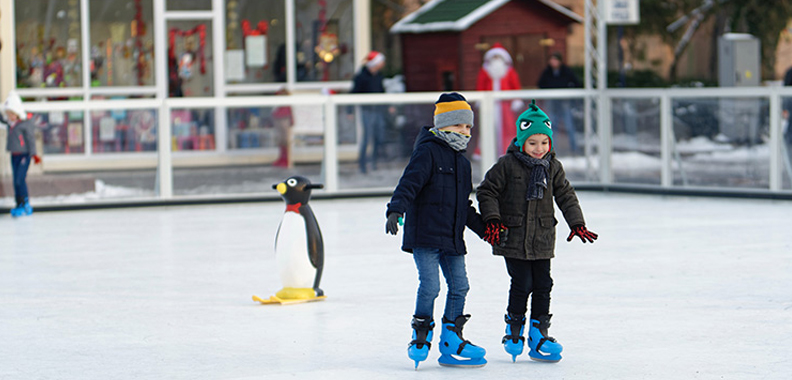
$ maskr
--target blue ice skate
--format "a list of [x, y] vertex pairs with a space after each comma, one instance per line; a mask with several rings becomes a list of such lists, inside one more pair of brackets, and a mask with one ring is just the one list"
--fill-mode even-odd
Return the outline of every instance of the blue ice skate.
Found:
[[420, 362], [426, 360], [431, 346], [431, 342], [433, 335], [434, 321], [429, 317], [420, 317], [414, 316], [412, 320], [412, 326], [413, 330], [412, 339], [408, 347], [408, 357], [415, 362], [415, 369], [417, 369]]
[[550, 319], [552, 315], [544, 315], [531, 320], [531, 324], [529, 332], [528, 342], [530, 349], [529, 355], [532, 360], [547, 362], [558, 362], [562, 358], [560, 354], [563, 348], [554, 338], [549, 336], [547, 331], [550, 326]]
[[453, 321], [443, 318], [443, 322], [441, 334], [440, 349], [441, 355], [438, 360], [439, 364], [444, 366], [467, 367], [483, 367], [487, 362], [484, 358], [486, 351], [483, 347], [479, 347], [464, 339], [462, 332], [464, 324], [469, 320], [470, 315], [461, 315]]
[[10, 213], [12, 217], [19, 217], [23, 215], [24, 210], [22, 206], [23, 205], [18, 205], [10, 210]]
[[33, 209], [31, 205], [30, 204], [28, 199], [25, 199], [25, 200], [22, 206], [21, 205], [22, 210], [21, 215], [30, 215], [33, 213]]
[[524, 315], [505, 314], [506, 330], [506, 334], [502, 340], [503, 345], [506, 352], [512, 355], [513, 362], [515, 362], [517, 356], [522, 354], [524, 349], [525, 337], [523, 336], [525, 323], [526, 320]]

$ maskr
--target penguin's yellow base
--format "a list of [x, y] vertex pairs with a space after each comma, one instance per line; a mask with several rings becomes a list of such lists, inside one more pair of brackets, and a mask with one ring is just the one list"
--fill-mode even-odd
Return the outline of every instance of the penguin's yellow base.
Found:
[[255, 295], [252, 297], [254, 301], [264, 304], [282, 304], [280, 305], [319, 301], [324, 300], [327, 296], [316, 296], [316, 291], [312, 288], [287, 288], [282, 289], [268, 299], [263, 299]]

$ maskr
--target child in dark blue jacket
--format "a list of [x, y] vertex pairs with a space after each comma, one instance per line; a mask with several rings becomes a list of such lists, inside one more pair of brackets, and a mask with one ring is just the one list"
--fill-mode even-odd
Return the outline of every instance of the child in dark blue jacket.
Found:
[[467, 226], [482, 237], [486, 226], [469, 199], [472, 190], [471, 165], [463, 153], [469, 141], [474, 118], [473, 111], [464, 97], [456, 92], [440, 95], [434, 114], [434, 127], [424, 127], [419, 134], [411, 157], [387, 207], [386, 233], [397, 235], [399, 222], [405, 214], [402, 250], [412, 253], [419, 273], [419, 282], [415, 312], [412, 321], [413, 333], [407, 354], [417, 365], [427, 357], [432, 337], [434, 301], [440, 292], [439, 267], [443, 272], [448, 288], [441, 334], [439, 363], [444, 365], [476, 367], [486, 364], [484, 349], [463, 339], [462, 330], [470, 315], [463, 314], [465, 300], [469, 287], [465, 266], [466, 247], [463, 238], [463, 229]]

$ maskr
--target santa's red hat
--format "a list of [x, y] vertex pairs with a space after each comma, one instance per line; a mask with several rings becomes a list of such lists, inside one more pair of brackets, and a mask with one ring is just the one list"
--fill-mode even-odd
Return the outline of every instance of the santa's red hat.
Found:
[[484, 62], [488, 61], [492, 58], [497, 56], [502, 58], [508, 65], [512, 65], [512, 59], [510, 55], [506, 49], [499, 43], [495, 43], [484, 55]]

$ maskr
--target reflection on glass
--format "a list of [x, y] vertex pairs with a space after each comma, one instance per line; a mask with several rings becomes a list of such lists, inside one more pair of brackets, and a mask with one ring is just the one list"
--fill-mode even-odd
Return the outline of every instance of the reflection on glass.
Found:
[[89, 4], [91, 45], [90, 50], [91, 86], [154, 86], [154, 30], [152, 0], [90, 0]]
[[84, 123], [82, 111], [53, 111], [42, 113], [33, 113], [32, 119], [37, 128], [41, 131], [43, 140], [43, 150], [45, 154], [67, 154], [84, 153]]
[[286, 82], [285, 29], [285, 15], [284, 4], [282, 0], [277, 1], [229, 1], [226, 10], [226, 27], [225, 78], [227, 83], [261, 83]]
[[197, 150], [215, 150], [215, 130], [214, 109], [175, 109], [171, 111], [171, 123], [173, 127], [172, 134], [172, 151]]
[[168, 21], [168, 84], [170, 97], [182, 97], [213, 96], [213, 81], [212, 32], [211, 21]]
[[17, 69], [17, 88], [58, 87], [78, 87], [82, 85], [81, 36], [80, 1], [20, 0], [14, 2]]
[[[369, 134], [370, 140], [364, 144], [364, 130], [362, 114], [358, 106], [341, 106], [337, 108], [339, 175], [339, 187], [343, 189], [356, 188], [388, 188], [395, 187], [409, 160], [417, 137], [423, 127], [433, 125], [434, 103], [382, 105], [385, 110], [385, 123]], [[472, 140], [465, 153], [472, 165], [472, 179], [474, 184], [478, 184], [483, 178], [483, 172], [478, 160], [475, 156], [476, 144], [480, 130], [474, 127]], [[361, 169], [362, 150], [366, 153], [365, 159], [366, 169], [365, 174]], [[475, 124], [479, 124], [478, 113], [478, 104], [474, 103]]]
[[298, 67], [296, 81], [331, 81], [350, 80], [354, 75], [355, 64], [353, 56], [354, 36], [353, 23], [353, 0], [328, 0], [324, 1], [296, 0], [296, 36], [298, 40], [296, 55]]
[[764, 188], [769, 187], [769, 147], [767, 139], [769, 116], [769, 107], [767, 99], [726, 98], [722, 99], [708, 98], [694, 99], [674, 100], [672, 104], [674, 141], [673, 152], [674, 185]]
[[157, 110], [109, 110], [105, 111], [91, 111], [92, 137], [92, 148], [94, 153], [125, 152], [133, 152], [156, 151], [157, 147]]
[[659, 99], [614, 99], [611, 106], [613, 131], [612, 144], [612, 169], [615, 182], [619, 183], [661, 184], [661, 169], [662, 165], [660, 157], [661, 146], [660, 139], [660, 106]]

